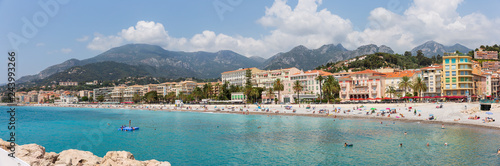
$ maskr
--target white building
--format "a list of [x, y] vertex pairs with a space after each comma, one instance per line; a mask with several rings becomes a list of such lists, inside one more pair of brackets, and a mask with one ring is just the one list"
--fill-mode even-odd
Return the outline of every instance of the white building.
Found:
[[254, 67], [255, 68], [249, 68], [241, 69], [230, 71], [228, 71], [221, 73], [222, 82], [229, 82], [229, 86], [230, 85], [244, 86], [246, 82], [246, 71], [251, 69], [253, 75], [254, 74], [261, 71], [261, 70], [258, 69]]

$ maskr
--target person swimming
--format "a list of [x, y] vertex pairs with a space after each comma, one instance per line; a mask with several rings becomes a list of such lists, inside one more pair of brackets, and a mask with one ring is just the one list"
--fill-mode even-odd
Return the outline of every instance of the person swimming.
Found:
[[497, 154], [500, 154], [500, 147], [497, 151]]
[[407, 132], [404, 132], [405, 137], [407, 134]]
[[431, 145], [428, 143], [425, 145], [429, 147]]
[[403, 146], [401, 142], [399, 145], [399, 147], [402, 147]]
[[354, 144], [350, 144], [344, 143], [344, 147], [352, 147], [353, 145]]
[[445, 142], [445, 144], [443, 145], [447, 146], [449, 145]]

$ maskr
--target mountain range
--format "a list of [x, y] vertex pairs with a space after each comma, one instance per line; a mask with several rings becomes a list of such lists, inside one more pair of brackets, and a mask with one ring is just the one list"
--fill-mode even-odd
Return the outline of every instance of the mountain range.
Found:
[[437, 56], [438, 54], [442, 56], [443, 56], [445, 52], [453, 52], [458, 51], [462, 53], [467, 53], [472, 50], [458, 43], [452, 46], [445, 46], [441, 44], [434, 41], [428, 41], [423, 44], [416, 47], [411, 50], [412, 54], [412, 55], [416, 56], [418, 50], [422, 50], [422, 53], [427, 57]]
[[[120, 73], [113, 76], [126, 76], [126, 71], [131, 72], [129, 76], [136, 76], [138, 75], [171, 78], [188, 77], [207, 78], [215, 78], [220, 77], [221, 72], [235, 70], [241, 68], [256, 67], [269, 70], [274, 69], [294, 67], [305, 70], [310, 70], [329, 62], [335, 62], [350, 59], [358, 56], [380, 52], [393, 54], [394, 52], [391, 48], [384, 45], [378, 46], [372, 44], [359, 47], [354, 50], [348, 50], [341, 45], [328, 44], [316, 49], [309, 49], [301, 45], [294, 48], [287, 52], [279, 53], [267, 59], [258, 56], [248, 57], [239, 54], [229, 50], [224, 50], [216, 52], [192, 52], [172, 51], [166, 50], [159, 46], [144, 44], [129, 44], [113, 48], [94, 57], [82, 60], [74, 59], [70, 59], [62, 63], [51, 66], [45, 69], [38, 74], [21, 77], [17, 82], [20, 83], [44, 79], [56, 74], [58, 76], [50, 79], [56, 81], [72, 81], [81, 80], [83, 75], [90, 79], [90, 75], [83, 72], [91, 72], [97, 76], [91, 78], [102, 78], [107, 75], [106, 79], [111, 77], [108, 73]], [[428, 57], [446, 52], [453, 52], [457, 50], [464, 52], [471, 50], [459, 44], [448, 47], [433, 41], [430, 41], [416, 47], [412, 51], [416, 56], [416, 51], [420, 49]], [[112, 68], [106, 71], [106, 73], [100, 73], [95, 70], [89, 68], [100, 68], [105, 67], [116, 66], [116, 70]], [[132, 70], [125, 70], [126, 67], [133, 68]], [[101, 62], [117, 62], [115, 63], [103, 63]]]

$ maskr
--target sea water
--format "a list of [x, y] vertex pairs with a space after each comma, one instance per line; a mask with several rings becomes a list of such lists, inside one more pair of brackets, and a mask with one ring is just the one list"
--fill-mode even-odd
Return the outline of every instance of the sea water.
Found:
[[[92, 152], [101, 158], [109, 151], [129, 151], [139, 160], [153, 160], [168, 161], [173, 165], [500, 165], [500, 156], [495, 153], [500, 146], [500, 130], [475, 127], [448, 125], [442, 130], [440, 124], [425, 124], [410, 122], [351, 119], [341, 119], [313, 117], [269, 115], [255, 115], [179, 112], [113, 109], [39, 107], [16, 107], [16, 143], [23, 145], [33, 143], [44, 146], [47, 152], [59, 152], [69, 149], [78, 149]], [[4, 110], [0, 114], [0, 133], [0, 138], [5, 140], [9, 138], [8, 122], [10, 117], [7, 113], [8, 107], [0, 107]], [[131, 132], [117, 131], [121, 125], [128, 125], [129, 120], [141, 130]], [[344, 143], [353, 144], [353, 147], [343, 147]], [[400, 142], [403, 146], [399, 147]]]

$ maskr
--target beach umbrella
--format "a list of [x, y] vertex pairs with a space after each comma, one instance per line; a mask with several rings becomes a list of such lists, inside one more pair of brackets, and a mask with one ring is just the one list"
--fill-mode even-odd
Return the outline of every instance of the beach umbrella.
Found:
[[381, 100], [381, 98], [375, 98], [375, 100]]
[[390, 108], [385, 108], [388, 110], [390, 110]]
[[386, 97], [382, 98], [385, 100], [389, 100], [393, 98]]
[[421, 110], [416, 110], [419, 112], [421, 112]]
[[494, 115], [493, 114], [492, 112], [486, 112], [486, 114], [490, 115]]
[[376, 108], [371, 108], [371, 110], [376, 110]]
[[429, 116], [435, 116], [433, 114], [429, 114]]
[[358, 110], [362, 110], [360, 107]]
[[403, 96], [405, 97], [401, 97], [401, 99], [407, 99], [411, 97]]
[[429, 96], [423, 96], [425, 97], [421, 97], [424, 98], [432, 98]]

